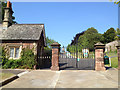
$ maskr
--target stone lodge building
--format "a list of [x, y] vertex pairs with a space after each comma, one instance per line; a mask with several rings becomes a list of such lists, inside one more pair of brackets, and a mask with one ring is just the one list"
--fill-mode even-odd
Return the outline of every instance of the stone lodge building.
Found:
[[22, 49], [27, 47], [31, 49], [33, 49], [35, 55], [37, 55], [37, 59], [38, 63], [40, 63], [39, 67], [41, 67], [42, 63], [42, 62], [39, 57], [42, 56], [43, 52], [44, 52], [44, 48], [46, 45], [46, 40], [44, 24], [12, 24], [12, 16], [13, 12], [12, 9], [11, 4], [8, 0], [7, 3], [7, 7], [5, 9], [5, 13], [3, 22], [2, 27], [2, 29], [0, 29], [0, 40], [2, 40], [2, 43], [0, 43], [3, 47], [4, 46], [7, 51], [8, 55], [9, 55], [10, 59], [18, 59], [20, 58], [20, 54], [22, 50]]
[[120, 40], [117, 40], [113, 41], [109, 43], [108, 42], [105, 46], [105, 52], [113, 51], [117, 50], [116, 45], [117, 47], [120, 43]]

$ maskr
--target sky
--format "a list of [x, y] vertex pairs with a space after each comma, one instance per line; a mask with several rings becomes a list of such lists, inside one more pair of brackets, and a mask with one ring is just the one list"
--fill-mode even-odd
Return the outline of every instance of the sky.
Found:
[[58, 42], [63, 46], [66, 46], [72, 42], [70, 41], [74, 39], [72, 38], [78, 33], [86, 30], [91, 27], [93, 27], [98, 30], [99, 33], [103, 33], [107, 30], [112, 27], [116, 29], [118, 26], [118, 5], [116, 5], [112, 2], [13, 2], [12, 5], [14, 13], [13, 15], [14, 15], [16, 19], [15, 20], [20, 24], [45, 24], [45, 28], [46, 36], [47, 36], [52, 39], [53, 39]]

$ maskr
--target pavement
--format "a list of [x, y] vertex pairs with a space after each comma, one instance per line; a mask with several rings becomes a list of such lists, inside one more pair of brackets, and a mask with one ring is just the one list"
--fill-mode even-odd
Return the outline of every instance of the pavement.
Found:
[[22, 75], [17, 79], [13, 81], [2, 87], [3, 88], [118, 88], [118, 70], [116, 69], [109, 69], [105, 71], [83, 70], [62, 70], [58, 71], [44, 70], [33, 70], [27, 73]]
[[5, 73], [9, 73], [7, 72], [12, 73], [14, 73], [12, 74], [19, 75], [17, 74], [27, 71], [24, 69], [0, 69], [0, 72]]

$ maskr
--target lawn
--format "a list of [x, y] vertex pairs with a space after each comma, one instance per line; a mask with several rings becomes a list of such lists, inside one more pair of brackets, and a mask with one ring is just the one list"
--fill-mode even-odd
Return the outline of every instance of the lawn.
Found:
[[111, 67], [117, 68], [118, 66], [118, 57], [113, 57], [115, 58], [111, 58]]
[[111, 67], [116, 68], [118, 67], [118, 57], [113, 57], [114, 56], [118, 56], [117, 53], [113, 52], [111, 53], [109, 53], [105, 54], [109, 57], [112, 57], [111, 60]]
[[106, 55], [110, 57], [115, 56], [117, 56], [117, 53], [113, 52], [111, 53], [106, 53]]
[[1, 81], [10, 77], [14, 75], [13, 73], [2, 73], [4, 72], [0, 73], [0, 77], [1, 79], [0, 78]]

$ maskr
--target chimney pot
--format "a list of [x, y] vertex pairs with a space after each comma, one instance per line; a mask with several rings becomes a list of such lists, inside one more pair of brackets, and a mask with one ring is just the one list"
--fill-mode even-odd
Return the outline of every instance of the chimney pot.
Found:
[[3, 9], [5, 10], [5, 11], [3, 23], [3, 27], [6, 28], [12, 25], [12, 15], [13, 13], [12, 8], [11, 4], [12, 5], [10, 1], [7, 1], [7, 7]]
[[7, 1], [7, 8], [10, 8], [12, 11], [12, 5], [10, 1]]
[[7, 6], [9, 9], [10, 5], [10, 1], [7, 1]]

